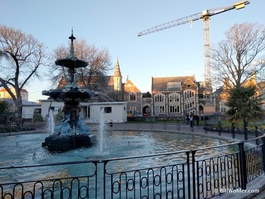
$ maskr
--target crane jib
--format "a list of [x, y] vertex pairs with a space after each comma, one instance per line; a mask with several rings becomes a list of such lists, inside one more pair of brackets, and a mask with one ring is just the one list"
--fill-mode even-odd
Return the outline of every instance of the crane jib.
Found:
[[231, 10], [236, 9], [236, 10], [244, 8], [246, 4], [247, 5], [251, 3], [248, 1], [242, 1], [236, 3], [231, 6], [228, 6], [216, 9], [205, 10], [199, 13], [193, 14], [186, 17], [181, 18], [165, 23], [158, 25], [143, 31], [138, 33], [138, 36], [141, 36], [155, 32], [163, 30], [188, 23], [201, 19], [206, 20], [204, 19], [209, 19], [210, 16], [212, 16]]
[[215, 15], [229, 11], [234, 9], [238, 10], [243, 8], [251, 2], [247, 1], [242, 1], [234, 4], [233, 5], [221, 8], [209, 10], [205, 10], [202, 12], [178, 19], [159, 25], [153, 27], [138, 33], [138, 36], [142, 36], [145, 35], [159, 31], [174, 27], [180, 25], [188, 23], [190, 23], [199, 19], [202, 19], [203, 23], [204, 45], [204, 78], [207, 85], [211, 88], [211, 73], [210, 52], [210, 17]]

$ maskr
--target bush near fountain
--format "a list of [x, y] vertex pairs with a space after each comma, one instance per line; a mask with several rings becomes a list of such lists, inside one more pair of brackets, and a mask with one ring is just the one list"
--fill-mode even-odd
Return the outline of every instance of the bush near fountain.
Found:
[[7, 126], [0, 126], [0, 133], [6, 133], [15, 132], [26, 131], [30, 131], [37, 130], [33, 127], [25, 126], [9, 125]]
[[[213, 120], [208, 120], [203, 124], [205, 132], [206, 131], [210, 131], [224, 133], [232, 133], [232, 123], [229, 121], [224, 119], [218, 120], [220, 119], [211, 119]], [[262, 121], [258, 121], [260, 122], [253, 123], [249, 123], [247, 127], [247, 131], [249, 135], [259, 136], [264, 134], [263, 133], [265, 128], [264, 122]], [[244, 132], [244, 126], [243, 122], [239, 122], [234, 124], [234, 128], [235, 134], [243, 134]]]

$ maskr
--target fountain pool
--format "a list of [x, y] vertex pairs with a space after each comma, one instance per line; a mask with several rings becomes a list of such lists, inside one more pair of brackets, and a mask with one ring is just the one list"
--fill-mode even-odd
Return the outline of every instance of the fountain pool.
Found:
[[[0, 166], [3, 167], [10, 166], [38, 164], [59, 162], [72, 161], [80, 161], [88, 159], [103, 159], [121, 157], [125, 157], [157, 154], [169, 152], [174, 152], [182, 150], [187, 150], [215, 146], [228, 143], [227, 141], [220, 139], [189, 134], [174, 133], [166, 132], [136, 131], [105, 131], [104, 142], [100, 144], [96, 144], [89, 148], [84, 148], [73, 150], [60, 154], [50, 154], [48, 151], [41, 147], [41, 143], [46, 136], [47, 138], [47, 133], [41, 133], [6, 136], [1, 136], [0, 147], [1, 156], [0, 161]], [[208, 151], [213, 155], [219, 153], [218, 149], [213, 149], [216, 151]], [[96, 134], [100, 132], [92, 132], [99, 138], [101, 137]], [[100, 143], [98, 139], [97, 143]]]
[[[196, 135], [166, 132], [138, 131], [104, 131], [104, 142], [93, 145], [89, 148], [81, 148], [61, 153], [50, 153], [39, 145], [47, 135], [47, 133], [41, 133], [6, 136], [1, 136], [0, 145], [0, 150], [1, 154], [0, 161], [0, 167], [5, 172], [0, 172], [0, 179], [4, 182], [15, 183], [19, 182], [32, 182], [44, 179], [43, 183], [45, 184], [51, 179], [65, 179], [77, 176], [94, 176], [95, 169], [103, 172], [103, 168], [96, 168], [92, 160], [99, 160], [99, 162], [118, 157], [117, 161], [108, 163], [106, 168], [108, 172], [118, 172], [124, 170], [132, 170], [143, 166], [147, 168], [151, 167], [153, 168], [162, 165], [172, 165], [182, 163], [186, 161], [186, 157], [185, 153], [177, 153], [177, 151], [194, 149], [222, 145], [228, 142], [220, 139], [216, 139]], [[211, 148], [199, 156], [201, 157], [218, 155], [233, 151], [233, 148], [222, 148]], [[86, 186], [90, 187], [89, 193], [93, 195], [96, 188], [92, 179], [89, 184], [80, 185], [81, 187]], [[164, 154], [174, 152], [173, 156], [152, 156], [155, 154]], [[136, 157], [139, 156], [146, 156], [143, 158], [131, 158], [119, 161], [124, 157]], [[102, 183], [103, 176], [98, 175], [98, 184]], [[24, 183], [24, 189], [31, 189], [33, 185], [28, 185]], [[93, 132], [99, 140], [100, 138], [100, 132]], [[78, 194], [78, 189], [73, 188], [73, 193]], [[60, 188], [56, 189], [55, 194], [60, 194]], [[80, 190], [85, 196], [88, 190]], [[20, 194], [22, 190], [18, 189], [16, 193]], [[7, 192], [13, 192], [7, 187]], [[88, 183], [84, 177], [84, 183]], [[57, 182], [53, 185], [57, 187]], [[69, 195], [68, 191], [64, 195]], [[83, 178], [79, 177], [80, 181]], [[37, 188], [40, 185], [36, 184]], [[110, 192], [109, 188], [106, 189]], [[49, 187], [52, 185], [47, 185]]]

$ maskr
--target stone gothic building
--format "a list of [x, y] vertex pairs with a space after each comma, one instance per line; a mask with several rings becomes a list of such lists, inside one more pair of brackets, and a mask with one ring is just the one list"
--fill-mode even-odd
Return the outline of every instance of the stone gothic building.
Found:
[[127, 102], [127, 111], [129, 116], [157, 116], [161, 115], [176, 116], [182, 116], [189, 114], [205, 115], [214, 113], [215, 109], [211, 95], [207, 94], [204, 82], [196, 82], [195, 76], [187, 76], [165, 77], [152, 77], [151, 82], [151, 86], [152, 88], [151, 93], [142, 93], [132, 81], [127, 78], [125, 83], [122, 83], [122, 76], [120, 66], [117, 59], [113, 76], [106, 76], [107, 85], [103, 92], [115, 101], [123, 101]]
[[195, 75], [191, 76], [186, 76], [164, 77], [152, 77], [152, 115], [162, 115], [177, 116], [181, 116], [189, 114], [204, 115], [210, 114], [214, 112], [214, 107], [213, 102], [209, 94], [206, 94], [205, 88], [203, 82], [196, 82]]

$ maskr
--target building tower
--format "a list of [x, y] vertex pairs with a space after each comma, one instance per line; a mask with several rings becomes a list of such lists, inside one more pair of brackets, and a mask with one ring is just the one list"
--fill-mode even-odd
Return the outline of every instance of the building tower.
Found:
[[113, 78], [114, 84], [114, 91], [122, 91], [122, 76], [120, 71], [120, 67], [119, 65], [118, 58], [116, 62], [115, 70]]

